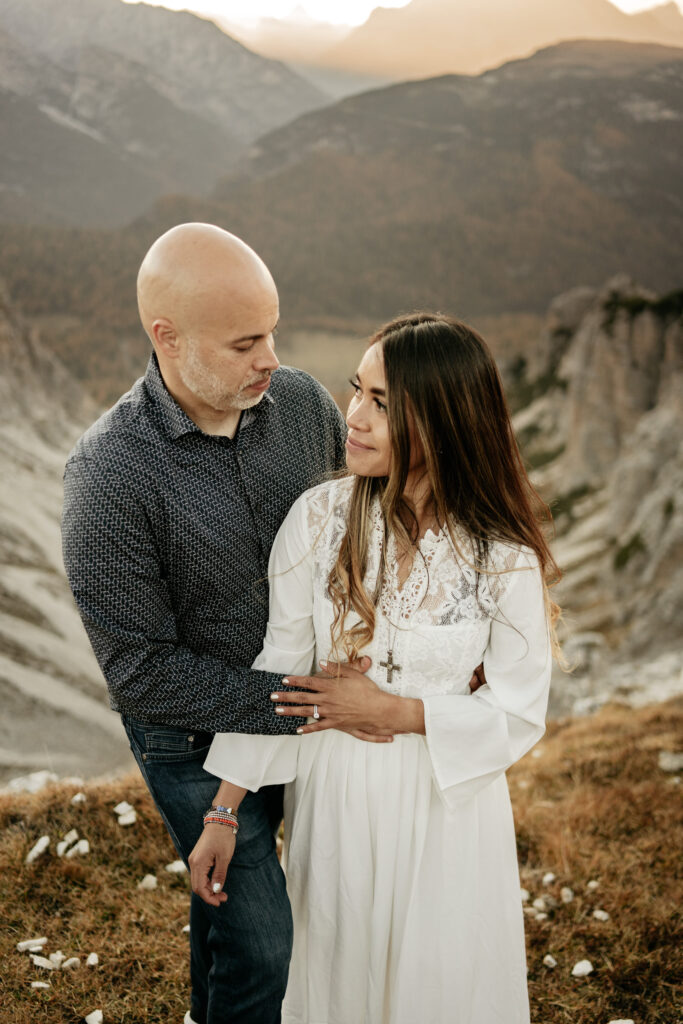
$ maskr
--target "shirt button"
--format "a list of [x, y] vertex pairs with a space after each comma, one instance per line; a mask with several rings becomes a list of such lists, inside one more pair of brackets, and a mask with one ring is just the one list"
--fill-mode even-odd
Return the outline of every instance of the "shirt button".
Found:
[[193, 743], [195, 739], [195, 738], [194, 734], [190, 735], [187, 737], [189, 743]]

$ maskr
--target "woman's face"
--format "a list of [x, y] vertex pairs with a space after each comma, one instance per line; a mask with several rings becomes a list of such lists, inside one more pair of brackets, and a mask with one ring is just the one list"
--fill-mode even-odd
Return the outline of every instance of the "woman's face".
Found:
[[360, 476], [388, 476], [391, 459], [391, 448], [386, 405], [386, 387], [381, 345], [376, 343], [367, 350], [360, 364], [355, 378], [352, 382], [355, 392], [349, 404], [346, 419], [349, 430], [346, 445], [346, 460], [349, 471]]

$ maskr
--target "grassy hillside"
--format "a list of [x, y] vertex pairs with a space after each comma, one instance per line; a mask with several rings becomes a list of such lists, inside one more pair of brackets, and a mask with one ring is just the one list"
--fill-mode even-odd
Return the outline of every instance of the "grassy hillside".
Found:
[[[659, 768], [659, 750], [679, 750], [683, 744], [683, 699], [637, 711], [613, 705], [592, 718], [554, 723], [537, 751], [510, 772], [510, 785], [516, 812], [522, 883], [533, 899], [545, 898], [547, 918], [538, 920], [529, 913], [526, 920], [532, 1019], [536, 1024], [605, 1024], [616, 1019], [632, 1019], [640, 1024], [675, 1024], [681, 1020], [676, 993], [681, 981], [680, 877], [676, 879], [683, 839], [683, 816], [676, 778]], [[36, 795], [0, 796], [0, 897], [2, 908], [0, 1004], [6, 1024], [76, 1024], [98, 1007], [106, 1022], [162, 1024], [180, 1020], [189, 1005], [187, 983], [187, 878], [163, 870], [176, 857], [140, 782], [133, 777], [85, 788], [86, 802], [71, 806], [76, 786], [57, 785]], [[35, 936], [47, 936], [44, 955], [59, 950], [82, 959], [81, 967], [48, 972], [32, 965], [29, 954], [16, 952], [17, 942]], [[56, 857], [55, 844], [72, 827], [90, 841], [91, 853], [69, 859]], [[112, 809], [123, 798], [136, 806], [137, 823], [121, 828]], [[24, 862], [28, 849], [44, 833], [51, 836], [50, 851], [29, 867]], [[573, 964], [589, 958], [595, 970], [586, 978], [571, 977]], [[148, 873], [158, 876], [157, 889], [139, 891], [136, 884]], [[94, 950], [99, 956], [98, 966], [85, 967], [85, 957]], [[32, 990], [33, 980], [50, 982], [49, 990]], [[562, 887], [573, 889], [573, 901], [562, 902]], [[553, 969], [542, 964], [548, 952], [558, 961]], [[607, 922], [592, 917], [597, 908], [610, 914]], [[548, 871], [557, 877], [543, 884]]]

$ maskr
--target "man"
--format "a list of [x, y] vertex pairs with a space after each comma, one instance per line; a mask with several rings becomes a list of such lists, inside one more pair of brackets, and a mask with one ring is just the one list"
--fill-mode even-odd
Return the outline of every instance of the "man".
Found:
[[[79, 440], [66, 465], [63, 528], [64, 559], [72, 590], [109, 688], [112, 707], [120, 712], [136, 759], [176, 847], [186, 860], [202, 830], [202, 817], [215, 795], [216, 780], [201, 767], [215, 731], [262, 733], [294, 732], [301, 719], [276, 717], [269, 694], [281, 685], [281, 677], [248, 669], [261, 648], [267, 621], [268, 555], [278, 527], [298, 494], [344, 464], [345, 422], [328, 393], [303, 371], [278, 367], [273, 341], [279, 313], [277, 290], [265, 265], [245, 243], [215, 226], [188, 223], [172, 229], [151, 245], [138, 275], [138, 310], [154, 350], [145, 376]], [[268, 789], [246, 797], [240, 806], [238, 841], [228, 880], [229, 901], [212, 908], [193, 895], [190, 919], [192, 1002], [186, 1021], [198, 1024], [271, 1024], [279, 1020], [291, 948], [291, 916], [273, 839], [281, 818], [281, 792]]]

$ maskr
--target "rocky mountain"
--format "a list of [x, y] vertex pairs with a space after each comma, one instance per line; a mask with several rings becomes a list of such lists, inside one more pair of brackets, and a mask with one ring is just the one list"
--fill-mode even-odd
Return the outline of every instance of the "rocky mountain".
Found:
[[326, 102], [324, 93], [280, 63], [255, 55], [212, 23], [189, 13], [107, 0], [0, 0], [0, 100], [2, 143], [0, 151], [0, 220], [89, 224], [118, 224], [141, 212], [161, 194], [204, 191], [229, 169], [244, 147], [262, 133]]
[[137, 346], [142, 367], [146, 351], [133, 299], [135, 277], [141, 256], [155, 237], [172, 224], [191, 219], [213, 221], [242, 235], [269, 262], [279, 286], [285, 326], [338, 330], [341, 340], [403, 310], [418, 307], [442, 308], [469, 319], [490, 315], [542, 313], [555, 296], [579, 282], [597, 288], [608, 276], [624, 271], [655, 291], [678, 287], [683, 250], [683, 215], [680, 203], [680, 168], [683, 161], [683, 48], [591, 41], [562, 44], [476, 77], [452, 76], [394, 86], [344, 100], [322, 111], [310, 113], [259, 140], [238, 172], [223, 181], [211, 201], [170, 196], [122, 231], [102, 232], [5, 226], [0, 269], [28, 317], [62, 317], [59, 329], [47, 332], [73, 372], [92, 382], [100, 400], [111, 400], [128, 387], [132, 376], [127, 353]]
[[4, 483], [0, 491], [0, 695], [3, 711], [0, 727], [0, 780], [46, 768], [60, 775], [101, 774], [129, 763], [124, 734], [117, 716], [108, 709], [105, 685], [93, 656], [67, 586], [62, 567], [59, 525], [62, 496], [61, 478], [66, 455], [79, 433], [98, 414], [94, 405], [24, 321], [0, 285], [0, 474]]
[[467, 315], [518, 310], [542, 310], [554, 296], [579, 280], [593, 285], [624, 269], [652, 287], [674, 287], [683, 253], [680, 178], [683, 149], [683, 48], [589, 41], [561, 44], [476, 77], [449, 76], [375, 90], [307, 115], [257, 141], [241, 168], [241, 175], [230, 176], [216, 190], [224, 221], [247, 233], [273, 267], [290, 312], [299, 317], [363, 315], [379, 319], [415, 305], [445, 307]]
[[683, 690], [683, 290], [657, 295], [622, 275], [611, 279], [601, 289], [575, 288], [553, 301], [537, 347], [520, 373], [531, 402], [515, 417], [517, 430], [541, 491], [554, 502], [558, 533], [554, 552], [566, 575], [557, 593], [566, 609], [569, 659], [578, 667], [574, 678], [558, 677], [555, 693], [556, 709], [592, 708], [609, 696], [623, 696], [636, 701]]
[[329, 50], [323, 59], [330, 66], [403, 80], [453, 72], [476, 73], [514, 58], [527, 56], [535, 49], [571, 39], [611, 39], [635, 42], [654, 42], [666, 45], [683, 45], [683, 17], [676, 3], [666, 3], [657, 8], [629, 16], [606, 0], [521, 0], [513, 4], [505, 0], [413, 0], [407, 6], [393, 9], [377, 7], [366, 22]]

